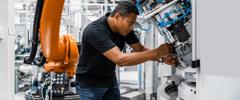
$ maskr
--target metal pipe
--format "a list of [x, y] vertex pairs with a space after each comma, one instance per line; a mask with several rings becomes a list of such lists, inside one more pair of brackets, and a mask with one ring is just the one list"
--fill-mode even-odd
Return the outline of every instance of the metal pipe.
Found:
[[147, 14], [145, 15], [144, 16], [144, 20], [146, 20], [150, 19], [150, 18], [158, 13], [159, 13], [169, 7], [177, 3], [179, 1], [177, 0], [173, 0], [173, 1], [167, 4], [162, 6], [163, 7], [158, 7], [158, 8], [153, 10]]

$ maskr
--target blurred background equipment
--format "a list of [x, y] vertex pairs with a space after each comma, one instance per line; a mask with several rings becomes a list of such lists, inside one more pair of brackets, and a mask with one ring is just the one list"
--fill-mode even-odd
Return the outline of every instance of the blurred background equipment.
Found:
[[[238, 64], [239, 56], [239, 27], [238, 23], [240, 17], [238, 12], [239, 4], [239, 0], [232, 0], [228, 2], [221, 0], [128, 0], [136, 5], [140, 13], [134, 26], [134, 30], [142, 44], [151, 49], [155, 48], [164, 43], [174, 43], [174, 56], [180, 63], [176, 66], [170, 66], [163, 63], [154, 62], [150, 61], [130, 67], [117, 67], [116, 73], [120, 84], [120, 89], [122, 100], [240, 100], [240, 77]], [[1, 0], [0, 7], [0, 79], [0, 100], [34, 100], [52, 99], [79, 100], [79, 96], [76, 95], [75, 86], [75, 76], [62, 70], [58, 71], [54, 70], [45, 70], [52, 69], [45, 64], [51, 62], [44, 49], [41, 35], [45, 28], [41, 27], [40, 22], [41, 16], [45, 16], [43, 21], [52, 16], [41, 15], [43, 11], [49, 11], [44, 13], [57, 15], [53, 21], [58, 21], [51, 24], [58, 28], [51, 32], [59, 34], [50, 38], [55, 39], [61, 37], [68, 37], [69, 33], [79, 43], [75, 45], [76, 51], [80, 52], [82, 33], [87, 24], [112, 11], [121, 0], [61, 0], [56, 3], [52, 9], [48, 10], [43, 10], [41, 6], [45, 6], [43, 2], [49, 1], [53, 2], [56, 0]], [[132, 50], [127, 44], [123, 52], [132, 52]], [[60, 7], [64, 7], [57, 10], [59, 13], [48, 13]], [[64, 57], [60, 62], [69, 61]], [[58, 49], [50, 53], [52, 54], [58, 52]], [[58, 7], [54, 7], [59, 3], [62, 4]], [[54, 59], [59, 57], [53, 57]]]

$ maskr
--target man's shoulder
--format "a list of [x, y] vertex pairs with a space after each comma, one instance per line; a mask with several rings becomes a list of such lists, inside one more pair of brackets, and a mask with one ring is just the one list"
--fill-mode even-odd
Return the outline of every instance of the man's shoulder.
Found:
[[92, 35], [102, 33], [106, 33], [107, 31], [104, 25], [96, 24], [92, 23], [88, 25], [85, 29], [83, 33], [83, 34], [88, 35]]
[[94, 21], [87, 25], [85, 29], [87, 31], [91, 31], [89, 32], [94, 31], [106, 31], [107, 28], [105, 24], [104, 25], [104, 21], [103, 23], [99, 18], [98, 20]]

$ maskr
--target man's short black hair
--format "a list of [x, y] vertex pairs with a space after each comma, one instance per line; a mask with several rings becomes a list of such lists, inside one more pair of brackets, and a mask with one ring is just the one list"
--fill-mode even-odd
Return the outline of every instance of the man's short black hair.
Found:
[[137, 15], [139, 15], [139, 13], [137, 7], [130, 2], [128, 1], [123, 1], [119, 2], [115, 9], [114, 8], [113, 12], [111, 12], [110, 16], [114, 16], [117, 12], [118, 13], [123, 16], [127, 16], [128, 14], [133, 13]]

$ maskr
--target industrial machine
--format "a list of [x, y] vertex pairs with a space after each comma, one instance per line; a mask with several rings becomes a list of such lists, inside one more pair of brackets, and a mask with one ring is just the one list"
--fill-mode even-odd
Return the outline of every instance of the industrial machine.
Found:
[[[39, 66], [43, 66], [43, 71], [39, 73], [33, 81], [32, 88], [27, 91], [25, 97], [28, 100], [62, 100], [66, 99], [71, 100], [79, 100], [79, 96], [77, 94], [74, 86], [75, 84], [75, 72], [78, 61], [79, 53], [77, 42], [75, 40], [70, 34], [66, 34], [62, 36], [59, 35], [59, 31], [61, 18], [64, 2], [64, 0], [37, 0], [37, 4], [35, 14], [33, 28], [33, 34], [32, 45], [30, 55], [25, 58], [24, 61], [25, 64], [33, 64]], [[37, 52], [40, 55], [37, 57], [35, 57]]]
[[[26, 99], [62, 99], [66, 98], [71, 99], [79, 99], [74, 88], [74, 76], [75, 70], [78, 60], [78, 50], [77, 43], [70, 34], [59, 36], [59, 29], [61, 17], [62, 9], [63, 11], [64, 0], [38, 0], [34, 19], [32, 49], [29, 57], [26, 57], [24, 61], [27, 64], [34, 64], [40, 66], [44, 66], [44, 71], [38, 74], [33, 82], [32, 88], [26, 92]], [[179, 64], [173, 67], [167, 71], [168, 73], [160, 75], [161, 83], [158, 88], [157, 94], [160, 100], [195, 100], [197, 91], [196, 90], [196, 67], [198, 67], [199, 61], [192, 61], [192, 15], [191, 13], [192, 9], [191, 0], [138, 0], [134, 2], [140, 12], [140, 13], [144, 20], [151, 20], [160, 34], [165, 40], [165, 42], [174, 44], [174, 48], [173, 53]], [[38, 51], [39, 55], [38, 57], [34, 57]], [[40, 49], [37, 49], [39, 43], [40, 45]], [[159, 67], [163, 67], [160, 64]], [[161, 71], [165, 71], [167, 70], [159, 70]]]
[[[199, 61], [193, 61], [192, 58], [192, 6], [190, 0], [136, 0], [135, 3], [137, 7], [140, 12], [141, 16], [143, 16], [144, 20], [151, 20], [160, 34], [165, 40], [165, 42], [174, 44], [174, 48], [173, 53], [179, 64], [175, 66], [172, 66], [172, 68], [168, 69], [161, 68], [160, 73], [161, 73], [160, 77], [161, 81], [157, 91], [158, 99], [163, 100], [196, 100], [196, 69], [199, 65]], [[162, 67], [160, 63], [159, 67]]]
[[[158, 47], [162, 41], [162, 36], [168, 43], [175, 43], [175, 56], [179, 61], [179, 66], [171, 67], [160, 63], [154, 62], [147, 62], [138, 66], [141, 77], [140, 85], [145, 96], [142, 97], [142, 93], [136, 92], [129, 94], [124, 94], [124, 97], [133, 98], [128, 100], [156, 100], [151, 98], [157, 96], [157, 100], [240, 100], [240, 89], [239, 56], [239, 29], [239, 15], [238, 11], [239, 5], [239, 0], [232, 0], [228, 2], [221, 0], [189, 0], [163, 0], [134, 0], [141, 12], [141, 15], [150, 27], [143, 27], [145, 30], [149, 28], [150, 32], [147, 32], [140, 35], [144, 44], [150, 48]], [[14, 40], [19, 32], [19, 30], [15, 28], [14, 24], [21, 25], [21, 27], [29, 29], [28, 23], [32, 20], [22, 20], [26, 22], [23, 26], [13, 20], [19, 20], [15, 14], [16, 8], [15, 1], [21, 2], [24, 1], [24, 6], [19, 7], [28, 9], [18, 13], [30, 13], [18, 15], [30, 19], [32, 14], [27, 4], [25, 3], [37, 1], [38, 8], [36, 14], [33, 35], [31, 51], [31, 55], [25, 60], [25, 64], [32, 65], [37, 65], [42, 73], [38, 73], [34, 78], [32, 87], [25, 94], [27, 100], [36, 99], [34, 100], [53, 99], [60, 100], [66, 98], [80, 100], [74, 93], [71, 83], [74, 83], [74, 78], [69, 78], [66, 70], [63, 72], [53, 71], [47, 71], [48, 68], [42, 67], [48, 62], [56, 61], [54, 59], [50, 60], [49, 56], [44, 53], [46, 48], [37, 48], [47, 46], [38, 37], [50, 32], [59, 38], [57, 30], [59, 24], [55, 24], [43, 25], [43, 23], [48, 23], [54, 21], [59, 20], [60, 16], [55, 16], [61, 13], [56, 11], [56, 9], [61, 9], [62, 0], [27, 0], [5, 0], [1, 0], [0, 7], [0, 58], [1, 70], [0, 77], [1, 83], [0, 88], [0, 96], [1, 100], [22, 100], [22, 93], [17, 93], [14, 90], [14, 83], [20, 84], [19, 91], [25, 91], [24, 85], [28, 85], [28, 79], [31, 74], [32, 67], [37, 68], [36, 66], [24, 66], [18, 70], [16, 66], [22, 64], [22, 55], [30, 52], [22, 44], [20, 38], [14, 46]], [[64, 83], [66, 88], [63, 89], [65, 95], [59, 95], [52, 92], [60, 91], [63, 85], [53, 85], [56, 83]], [[85, 0], [79, 0], [84, 2], [80, 4], [73, 3], [69, 6], [87, 6]], [[42, 26], [40, 30], [40, 19], [45, 19], [49, 17], [55, 17], [53, 19], [41, 22]], [[47, 7], [46, 2], [54, 2], [51, 9], [46, 10]], [[45, 37], [47, 42], [56, 40], [51, 37]], [[17, 71], [21, 71], [19, 77], [13, 76]], [[76, 9], [74, 12], [77, 14], [82, 13], [81, 10]], [[180, 29], [183, 34], [179, 34], [175, 29]], [[14, 48], [17, 44], [19, 48], [15, 48], [17, 54], [14, 54]], [[201, 57], [201, 68], [199, 68], [199, 60]], [[14, 65], [14, 55], [16, 55], [15, 63], [19, 63]], [[19, 83], [14, 81], [15, 78], [20, 80]], [[53, 28], [46, 28], [52, 25], [56, 26]], [[58, 44], [62, 44], [67, 42], [62, 41]], [[180, 10], [173, 11], [176, 7]], [[43, 11], [48, 13], [43, 16]], [[155, 17], [161, 19], [156, 21]], [[153, 22], [155, 22], [155, 27], [153, 28]], [[80, 19], [80, 15], [75, 17]], [[43, 32], [43, 28], [48, 30]], [[105, 8], [100, 10], [104, 12]], [[60, 62], [65, 60], [56, 60]], [[54, 13], [50, 13], [54, 9]], [[82, 25], [86, 25], [85, 21]], [[84, 16], [84, 19], [89, 18]], [[52, 32], [52, 29], [57, 31]], [[101, 7], [105, 6], [103, 3]], [[73, 0], [67, 0], [72, 2]], [[159, 18], [157, 15], [161, 15]], [[54, 52], [60, 52], [56, 50]], [[58, 79], [63, 81], [57, 81]], [[72, 91], [72, 93], [66, 91]], [[155, 82], [156, 80], [160, 83]]]

